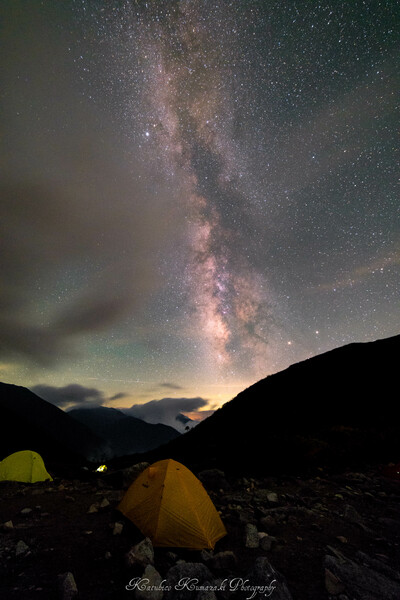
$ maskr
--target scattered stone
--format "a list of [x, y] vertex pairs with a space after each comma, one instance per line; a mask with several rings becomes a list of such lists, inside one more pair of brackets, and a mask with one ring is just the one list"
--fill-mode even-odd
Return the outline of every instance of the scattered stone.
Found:
[[98, 505], [97, 503], [93, 503], [89, 508], [87, 512], [87, 514], [97, 513], [98, 511]]
[[379, 600], [398, 600], [400, 597], [400, 582], [386, 576], [368, 567], [362, 566], [352, 560], [340, 561], [337, 557], [327, 555], [324, 562], [327, 569], [342, 582], [348, 595], [367, 600], [375, 600], [377, 596], [377, 589], [379, 592]]
[[268, 496], [270, 496], [272, 492], [270, 490], [260, 488], [262, 489], [255, 489], [254, 492], [254, 496], [255, 500], [265, 502], [269, 501], [268, 500]]
[[345, 587], [338, 577], [335, 576], [330, 570], [326, 568], [325, 571], [325, 586], [328, 593], [335, 596], [341, 593], [345, 590]]
[[340, 541], [341, 543], [346, 544], [348, 543], [348, 539], [346, 537], [342, 536], [336, 536], [336, 539]]
[[400, 537], [400, 520], [387, 517], [381, 517], [377, 519], [379, 523], [389, 528], [392, 534], [395, 534], [396, 536]]
[[211, 569], [222, 570], [229, 570], [233, 571], [237, 566], [237, 560], [236, 556], [233, 551], [226, 550], [228, 551], [223, 551], [218, 553], [211, 557], [207, 564]]
[[146, 566], [149, 564], [154, 564], [154, 551], [152, 543], [150, 538], [146, 537], [146, 538], [134, 546], [126, 555], [126, 559], [128, 566], [138, 565]]
[[25, 508], [20, 511], [21, 516], [22, 515], [26, 515], [25, 516], [31, 513], [33, 509], [31, 508]]
[[113, 530], [113, 535], [118, 535], [122, 533], [123, 527], [123, 523], [119, 522], [115, 522]]
[[[177, 562], [178, 556], [176, 553], [169, 551], [166, 553], [166, 557], [172, 562]], [[204, 549], [202, 552], [206, 552]]]
[[274, 568], [266, 557], [259, 557], [256, 560], [253, 568], [245, 579], [248, 579], [251, 586], [263, 586], [264, 592], [264, 597], [270, 597], [274, 600], [293, 600], [292, 596], [288, 588], [285, 577], [277, 571]]
[[276, 504], [279, 502], [278, 497], [278, 496], [275, 492], [271, 492], [267, 494], [267, 498], [268, 502], [273, 503], [271, 504]]
[[252, 523], [247, 523], [245, 529], [245, 544], [246, 548], [258, 548], [259, 546], [259, 542], [258, 531], [255, 525], [251, 524]]
[[212, 572], [202, 563], [193, 563], [181, 562], [169, 569], [165, 578], [171, 589], [164, 592], [164, 600], [188, 600], [189, 597], [197, 600], [195, 591], [189, 591], [187, 588], [179, 589], [179, 582], [185, 581], [197, 580], [196, 585], [200, 586], [210, 582], [213, 580]]
[[267, 532], [273, 533], [277, 532], [279, 528], [279, 524], [275, 517], [272, 515], [269, 515], [262, 517], [259, 522], [262, 528], [267, 530]]
[[14, 529], [14, 526], [12, 520], [9, 520], [3, 524], [3, 530], [5, 531], [9, 531]]
[[366, 565], [396, 581], [400, 581], [400, 573], [396, 571], [386, 564], [380, 560], [376, 559], [378, 558], [373, 558], [358, 550], [355, 557], [361, 562]]
[[267, 551], [267, 552], [271, 550], [273, 542], [277, 539], [268, 535], [260, 539], [260, 546], [262, 550]]
[[110, 503], [108, 499], [106, 498], [104, 498], [100, 504], [100, 508], [105, 508], [111, 505], [110, 504]]
[[15, 550], [15, 555], [18, 556], [26, 555], [30, 550], [29, 547], [24, 541], [21, 540], [17, 542]]
[[65, 496], [65, 501], [70, 502], [75, 502], [75, 497], [68, 495]]
[[362, 530], [366, 532], [371, 533], [371, 531], [365, 524], [362, 518], [356, 510], [352, 505], [345, 505], [344, 510], [344, 518], [345, 518], [349, 521], [359, 526]]
[[241, 510], [240, 507], [237, 507], [240, 511], [238, 515], [240, 523], [245, 524], [250, 523], [254, 524], [255, 520], [253, 512], [249, 510]]
[[73, 575], [70, 571], [59, 576], [59, 581], [62, 600], [72, 600], [78, 596], [78, 591], [76, 583]]
[[143, 589], [135, 589], [134, 596], [135, 600], [162, 600], [164, 593], [162, 585], [161, 587], [162, 580], [161, 576], [155, 568], [150, 564], [146, 566], [146, 567], [144, 572], [142, 576], [142, 583], [145, 585], [139, 586]]
[[107, 560], [111, 559], [112, 555], [109, 551], [107, 551], [104, 556], [105, 559]]

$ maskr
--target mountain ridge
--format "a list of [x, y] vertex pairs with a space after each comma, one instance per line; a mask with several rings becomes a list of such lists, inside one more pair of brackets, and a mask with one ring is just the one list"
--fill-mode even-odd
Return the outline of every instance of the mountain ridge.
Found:
[[292, 365], [257, 382], [243, 391], [182, 437], [145, 456], [149, 462], [166, 456], [186, 462], [193, 468], [216, 467], [235, 471], [276, 472], [280, 470], [293, 471], [300, 468], [330, 465], [336, 467], [367, 461], [393, 460], [398, 461], [400, 457], [400, 411], [393, 392], [397, 384], [397, 368], [400, 351], [400, 335], [371, 342], [359, 342], [339, 347]]
[[106, 440], [115, 456], [119, 456], [139, 452], [150, 450], [175, 438], [181, 435], [178, 431], [167, 425], [161, 424], [150, 424], [141, 419], [127, 415], [123, 412], [114, 408], [100, 406], [95, 408], [74, 408], [69, 410], [67, 414], [88, 427], [97, 435]]

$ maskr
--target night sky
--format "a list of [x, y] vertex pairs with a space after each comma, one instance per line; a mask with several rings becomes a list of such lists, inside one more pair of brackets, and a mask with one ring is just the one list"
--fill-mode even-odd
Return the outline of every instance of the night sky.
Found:
[[316, 354], [354, 341], [370, 341], [400, 333], [400, 210], [397, 189], [397, 133], [399, 18], [397, 1], [300, 2], [220, 0], [114, 1], [3, 0], [0, 7], [1, 127], [0, 380], [32, 388], [60, 406], [102, 404], [117, 407], [158, 400], [176, 410], [212, 409], [263, 377]]

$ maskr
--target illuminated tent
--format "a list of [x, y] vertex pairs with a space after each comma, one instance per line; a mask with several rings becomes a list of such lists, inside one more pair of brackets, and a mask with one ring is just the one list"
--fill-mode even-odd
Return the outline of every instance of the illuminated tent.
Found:
[[0, 481], [15, 481], [33, 483], [48, 480], [52, 480], [52, 478], [46, 470], [42, 457], [38, 453], [28, 450], [20, 451], [12, 454], [0, 462]]
[[216, 542], [227, 533], [218, 513], [208, 494], [201, 483], [190, 470], [183, 465], [171, 459], [167, 459], [155, 463], [142, 472], [129, 488], [118, 507], [121, 512], [134, 523], [143, 534], [151, 539], [154, 546], [181, 547], [195, 549], [214, 548]]

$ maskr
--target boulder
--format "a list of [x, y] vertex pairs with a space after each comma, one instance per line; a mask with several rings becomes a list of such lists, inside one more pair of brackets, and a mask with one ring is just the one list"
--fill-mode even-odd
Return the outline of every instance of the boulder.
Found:
[[126, 561], [128, 566], [139, 565], [146, 566], [149, 564], [154, 565], [154, 549], [151, 540], [147, 537], [132, 548], [129, 551], [126, 555]]
[[245, 544], [246, 548], [258, 548], [259, 546], [259, 540], [258, 531], [255, 525], [251, 524], [252, 523], [247, 523], [245, 529]]
[[137, 588], [134, 592], [134, 596], [135, 600], [162, 600], [164, 594], [161, 575], [158, 572], [151, 564], [147, 565], [142, 577], [142, 585]]
[[400, 596], [400, 581], [395, 581], [390, 577], [376, 571], [368, 566], [363, 566], [351, 560], [347, 559], [344, 561], [335, 556], [326, 555], [324, 562], [325, 568], [329, 570], [333, 575], [341, 581], [344, 586], [344, 590], [348, 595], [365, 600], [376, 600], [378, 592], [379, 594], [379, 600], [399, 600]]
[[258, 557], [255, 562], [252, 570], [251, 570], [246, 578], [251, 586], [258, 586], [259, 591], [263, 586], [263, 590], [262, 594], [258, 593], [259, 597], [270, 597], [274, 600], [293, 600], [292, 596], [289, 590], [284, 576], [274, 569], [274, 568], [266, 557]]
[[164, 592], [164, 600], [187, 600], [195, 598], [201, 590], [195, 589], [201, 586], [207, 587], [213, 579], [213, 576], [209, 569], [202, 563], [192, 563], [180, 562], [169, 569], [165, 578], [169, 589]]
[[75, 599], [78, 595], [78, 591], [76, 583], [73, 574], [70, 572], [66, 572], [66, 573], [59, 575], [59, 581], [61, 596], [62, 600], [71, 600]]
[[15, 555], [18, 556], [22, 556], [27, 554], [30, 550], [28, 545], [22, 540], [21, 540], [17, 542], [15, 549]]
[[212, 569], [219, 570], [223, 570], [234, 571], [237, 566], [237, 559], [233, 551], [228, 550], [224, 551], [218, 553], [213, 556], [207, 561], [207, 565]]

